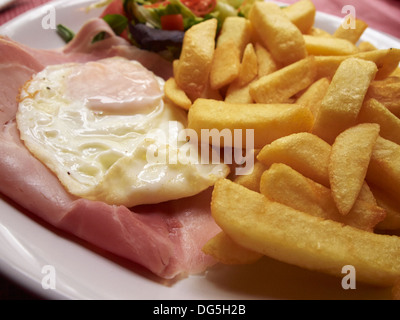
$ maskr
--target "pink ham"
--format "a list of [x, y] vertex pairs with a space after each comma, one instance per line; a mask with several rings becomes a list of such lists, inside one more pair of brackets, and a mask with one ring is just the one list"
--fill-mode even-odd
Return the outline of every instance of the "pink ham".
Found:
[[[54, 50], [44, 50], [31, 48], [22, 44], [16, 43], [9, 39], [0, 37], [3, 46], [5, 41], [16, 46], [20, 51], [19, 55], [25, 52], [35, 59], [35, 62], [44, 66], [69, 62], [87, 62], [114, 56], [120, 56], [131, 60], [135, 60], [139, 62], [162, 78], [167, 79], [172, 76], [172, 68], [171, 63], [155, 53], [143, 50], [131, 45], [124, 39], [115, 35], [107, 23], [103, 19], [95, 18], [86, 22], [78, 32], [73, 40], [64, 47]], [[105, 32], [107, 36], [105, 40], [92, 43], [92, 39], [100, 32]], [[1, 54], [0, 57], [0, 62], [6, 61]]]
[[[142, 265], [162, 278], [172, 278], [178, 275], [200, 273], [216, 261], [202, 253], [201, 248], [205, 242], [220, 230], [211, 217], [209, 204], [211, 195], [210, 189], [194, 197], [154, 205], [142, 206], [130, 209], [120, 206], [112, 206], [99, 202], [76, 198], [67, 193], [55, 176], [25, 148], [19, 137], [15, 121], [19, 88], [35, 73], [41, 70], [45, 65], [75, 61], [89, 61], [91, 56], [94, 60], [118, 54], [133, 59], [138, 58], [144, 65], [156, 67], [160, 64], [162, 76], [167, 77], [172, 67], [157, 56], [147, 54], [115, 39], [117, 46], [100, 48], [95, 55], [84, 45], [71, 43], [67, 50], [43, 51], [19, 45], [8, 39], [0, 39], [0, 95], [0, 140], [2, 144], [0, 151], [0, 192], [44, 220], [60, 229], [67, 231], [101, 248]], [[104, 24], [89, 22], [89, 24], [98, 28]]]
[[2, 125], [15, 117], [15, 109], [16, 95], [11, 95], [10, 92], [18, 92], [22, 85], [29, 80], [32, 74], [42, 69], [43, 65], [36, 60], [27, 52], [19, 47], [16, 43], [0, 39], [0, 94], [1, 98], [0, 119], [0, 125]]
[[194, 197], [170, 202], [159, 205], [150, 205], [130, 210], [121, 206], [110, 206], [100, 202], [92, 202], [85, 200], [78, 200], [74, 202], [72, 208], [56, 226], [68, 231], [104, 249], [141, 264], [159, 276], [165, 278], [171, 278], [177, 275], [199, 273], [204, 271], [206, 267], [216, 263], [212, 258], [203, 254], [201, 250], [206, 241], [220, 230], [212, 219], [209, 208], [212, 193], [208, 190]]

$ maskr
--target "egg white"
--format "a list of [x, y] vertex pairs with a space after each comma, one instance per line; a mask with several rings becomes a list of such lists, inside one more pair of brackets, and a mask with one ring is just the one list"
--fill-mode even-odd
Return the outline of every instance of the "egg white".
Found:
[[[146, 70], [137, 62], [119, 58], [108, 58], [91, 65], [74, 63], [49, 66], [34, 76], [21, 90], [17, 115], [17, 123], [21, 138], [29, 150], [57, 176], [68, 192], [76, 196], [117, 205], [133, 206], [141, 204], [151, 204], [194, 195], [213, 185], [217, 179], [228, 176], [229, 170], [225, 164], [202, 164], [199, 159], [171, 163], [167, 161], [155, 162], [148, 159], [148, 150], [155, 147], [159, 150], [179, 150], [185, 143], [174, 143], [178, 131], [186, 127], [186, 114], [165, 102], [162, 96], [145, 96], [147, 88], [141, 88], [142, 96], [129, 93], [119, 94], [122, 87], [129, 91], [134, 86], [123, 85], [124, 77], [120, 76], [122, 70], [133, 70], [136, 77], [135, 68], [139, 70], [137, 81], [144, 86], [157, 83], [162, 94], [164, 81]], [[89, 69], [85, 83], [77, 83], [81, 72], [83, 73]], [[101, 75], [115, 89], [109, 89], [98, 80]], [[91, 85], [91, 76], [100, 88], [90, 87], [89, 93], [84, 88]], [[103, 93], [112, 90], [116, 92], [108, 97]]]

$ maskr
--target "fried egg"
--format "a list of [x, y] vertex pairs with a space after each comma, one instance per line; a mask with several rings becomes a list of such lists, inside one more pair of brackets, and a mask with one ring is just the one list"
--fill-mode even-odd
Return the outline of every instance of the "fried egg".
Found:
[[[201, 159], [201, 155], [194, 152], [187, 152], [187, 141], [177, 139], [186, 126], [186, 114], [165, 101], [163, 93], [164, 81], [145, 68], [138, 62], [116, 57], [85, 63], [72, 63], [49, 66], [31, 78], [21, 90], [17, 115], [17, 123], [21, 138], [31, 153], [50, 169], [59, 179], [68, 192], [78, 197], [101, 201], [111, 204], [131, 207], [136, 205], [156, 203], [195, 195], [213, 185], [217, 179], [228, 176], [229, 168], [222, 163], [209, 164]], [[178, 155], [181, 161], [171, 161], [171, 155]], [[170, 155], [169, 157], [158, 157], [163, 153]], [[149, 154], [154, 156], [150, 162]]]

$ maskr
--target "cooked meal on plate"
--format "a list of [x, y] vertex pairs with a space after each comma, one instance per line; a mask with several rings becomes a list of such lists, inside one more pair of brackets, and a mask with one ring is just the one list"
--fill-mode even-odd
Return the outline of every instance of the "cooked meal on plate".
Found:
[[400, 298], [400, 146], [400, 48], [379, 48], [361, 38], [369, 23], [351, 16], [332, 33], [315, 26], [316, 8], [311, 0], [301, 0], [285, 6], [269, 1], [245, 0], [112, 0], [93, 4], [103, 8], [101, 16], [87, 21], [76, 34], [66, 25], [57, 25], [57, 32], [65, 41], [65, 46], [54, 50], [34, 49], [5, 37], [0, 37], [0, 117], [2, 146], [0, 150], [0, 192], [48, 223], [107, 251], [141, 265], [160, 278], [170, 279], [203, 272], [217, 263], [229, 265], [253, 264], [265, 256], [306, 269], [374, 286], [392, 288], [393, 298]]

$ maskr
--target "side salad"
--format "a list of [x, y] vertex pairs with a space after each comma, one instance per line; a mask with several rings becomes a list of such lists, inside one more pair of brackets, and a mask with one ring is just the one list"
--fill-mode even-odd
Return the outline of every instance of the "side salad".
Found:
[[[108, 23], [115, 33], [127, 39], [134, 45], [147, 50], [157, 52], [163, 55], [169, 59], [174, 59], [179, 56], [185, 31], [194, 25], [208, 19], [216, 18], [220, 28], [225, 18], [231, 16], [242, 16], [246, 17], [253, 3], [259, 0], [106, 0], [102, 0], [92, 6], [97, 7], [104, 7], [101, 17]], [[59, 25], [57, 29], [59, 33], [67, 43], [74, 37], [74, 33], [65, 26]], [[92, 41], [98, 41], [102, 39], [101, 33]]]

